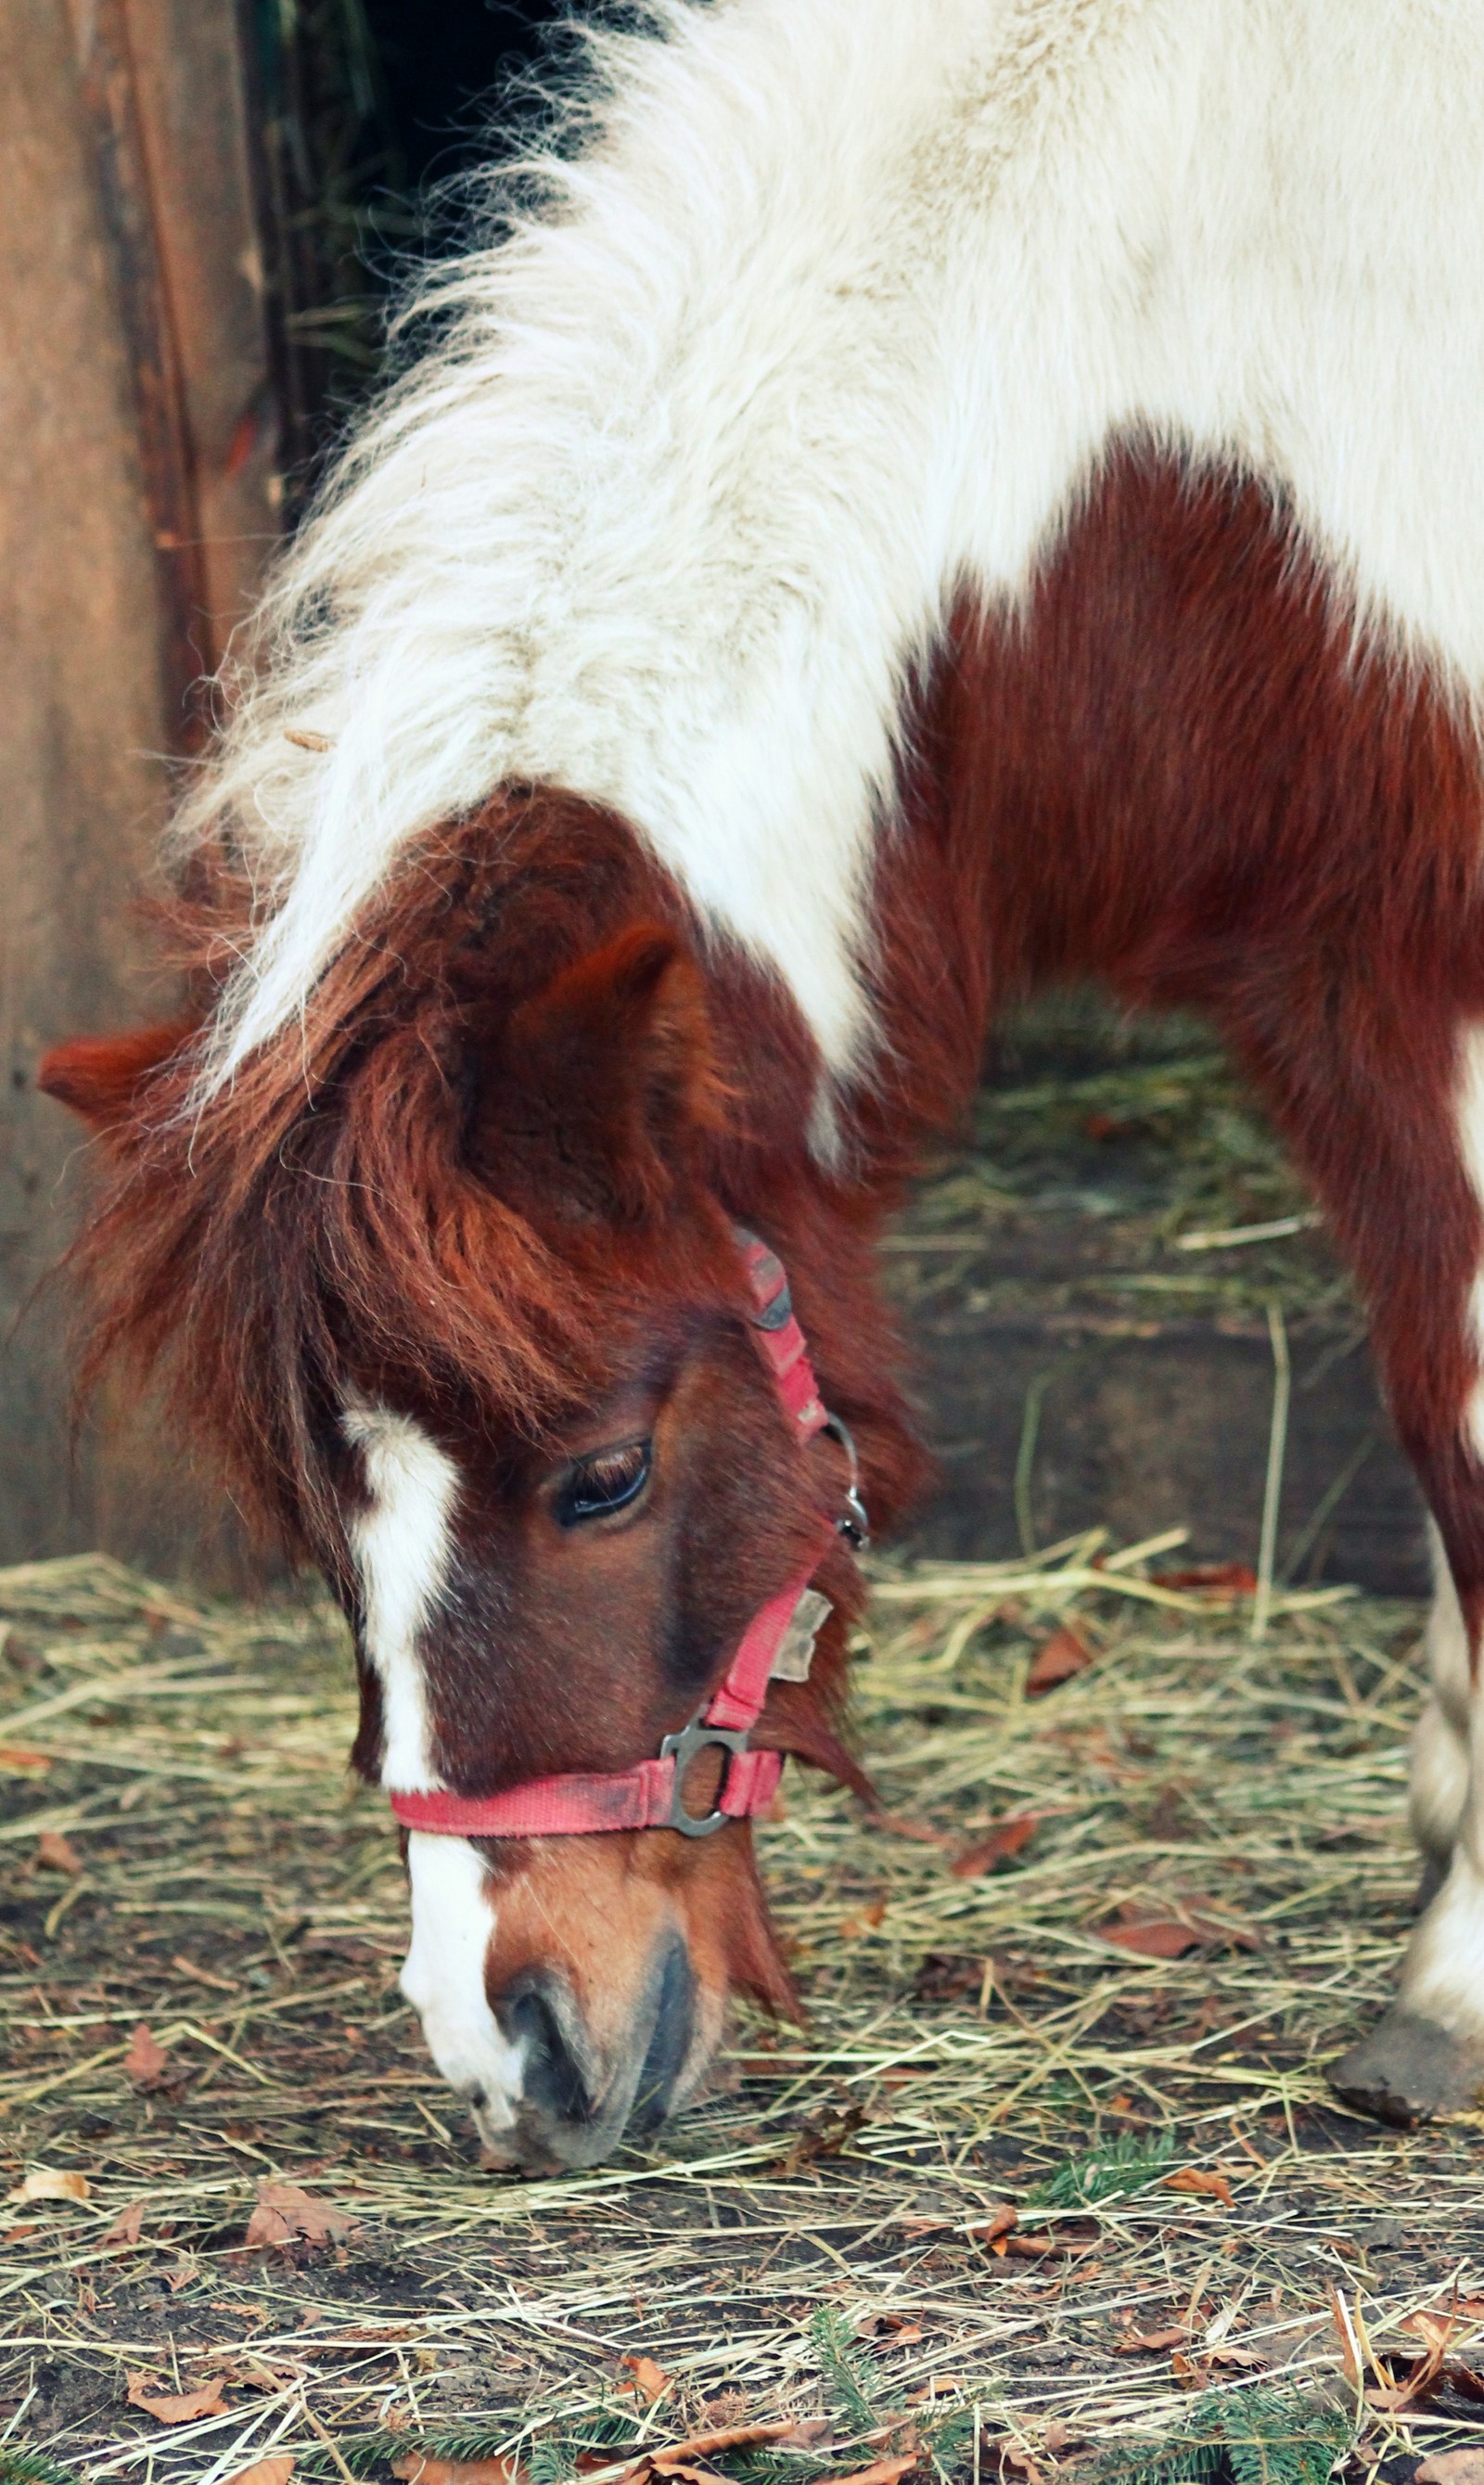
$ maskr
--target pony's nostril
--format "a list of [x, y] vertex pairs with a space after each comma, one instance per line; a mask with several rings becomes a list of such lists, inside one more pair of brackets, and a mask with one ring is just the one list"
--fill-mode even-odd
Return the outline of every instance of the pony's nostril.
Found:
[[684, 1945], [677, 1941], [667, 1952], [661, 1973], [654, 2024], [635, 2096], [630, 2121], [640, 2131], [651, 2129], [663, 2120], [691, 2048], [694, 2023], [694, 1979]]
[[551, 2117], [565, 2122], [589, 2120], [594, 2108], [587, 2080], [564, 2033], [553, 1994], [540, 1978], [519, 1979], [496, 2004], [496, 2015], [509, 2042], [523, 2044], [524, 2060], [522, 2086], [526, 2100]]

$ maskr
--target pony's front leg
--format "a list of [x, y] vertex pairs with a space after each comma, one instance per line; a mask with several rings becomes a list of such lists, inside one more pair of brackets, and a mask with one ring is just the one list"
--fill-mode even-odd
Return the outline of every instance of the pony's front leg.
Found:
[[1345, 2099], [1397, 2121], [1476, 2109], [1484, 2092], [1484, 997], [1474, 989], [1481, 928], [1467, 919], [1456, 942], [1423, 922], [1404, 975], [1380, 922], [1360, 923], [1346, 940], [1312, 940], [1307, 957], [1265, 961], [1242, 985], [1229, 1025], [1317, 1189], [1369, 1307], [1373, 1344], [1398, 1435], [1414, 1465], [1435, 1523], [1435, 1603], [1427, 1633], [1433, 1688], [1414, 1740], [1411, 1818], [1424, 1865], [1420, 1912], [1403, 1962], [1397, 2000], [1376, 2027], [1335, 2063], [1331, 2079]]
[[1470, 1792], [1471, 1687], [1468, 1632], [1447, 1558], [1436, 1526], [1428, 1525], [1435, 1586], [1434, 1601], [1424, 1640], [1432, 1689], [1414, 1734], [1410, 1778], [1410, 1822], [1423, 1867], [1417, 1900], [1418, 1914], [1428, 1910], [1448, 1877]]
[[1442, 1541], [1434, 1529], [1435, 1598], [1426, 1637], [1433, 1688], [1414, 1736], [1410, 1787], [1412, 1829], [1423, 1860], [1419, 1917], [1403, 1963], [1397, 2002], [1366, 2038], [1340, 2058], [1331, 2076], [1343, 2098], [1387, 2118], [1406, 2122], [1476, 2108], [1484, 2099], [1484, 1689], [1470, 1661], [1470, 1635]]

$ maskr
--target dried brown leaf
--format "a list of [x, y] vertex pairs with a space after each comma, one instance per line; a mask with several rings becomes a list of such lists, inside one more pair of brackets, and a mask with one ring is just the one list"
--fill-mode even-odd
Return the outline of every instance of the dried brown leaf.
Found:
[[1219, 2200], [1225, 2208], [1233, 2208], [1234, 2202], [1228, 2179], [1223, 2172], [1189, 2167], [1175, 2171], [1162, 2178], [1162, 2187], [1179, 2193], [1210, 2197]]
[[290, 2184], [265, 2179], [259, 2182], [257, 2203], [250, 2217], [245, 2238], [248, 2248], [281, 2248], [300, 2239], [313, 2246], [340, 2242], [355, 2231], [356, 2220], [348, 2213]]
[[1251, 1928], [1223, 1921], [1204, 1911], [1204, 1901], [1181, 1903], [1181, 1912], [1161, 1913], [1127, 1901], [1116, 1915], [1089, 1928], [1097, 1938], [1140, 1955], [1171, 1960], [1207, 1945], [1220, 1944], [1247, 1951], [1260, 1948], [1259, 1938]]
[[140, 2241], [145, 2204], [137, 2200], [128, 2204], [119, 2213], [103, 2234], [101, 2241], [104, 2245], [117, 2244], [134, 2246]]
[[237, 2471], [229, 2479], [225, 2480], [225, 2485], [289, 2485], [296, 2464], [294, 2455], [289, 2452], [269, 2455]]
[[1064, 1625], [1049, 1636], [1036, 1652], [1027, 1677], [1026, 1693], [1027, 1698], [1038, 1698], [1091, 1667], [1094, 1661], [1092, 1652], [1081, 1634], [1070, 1625]]
[[1132, 2335], [1118, 2341], [1114, 2352], [1121, 2355], [1148, 2352], [1162, 2352], [1184, 2345], [1191, 2334], [1183, 2323], [1162, 2329]]
[[170, 2060], [168, 2049], [159, 2044], [146, 2023], [142, 2021], [136, 2025], [124, 2057], [122, 2066], [126, 2076], [139, 2087], [157, 2086], [165, 2071]]
[[1226, 1562], [1193, 1566], [1183, 1570], [1154, 1574], [1154, 1584], [1174, 1591], [1241, 1596], [1255, 1594], [1258, 1582], [1255, 1573], [1249, 1565], [1239, 1562]]
[[517, 2485], [524, 2472], [516, 2464], [499, 2455], [468, 2461], [443, 2458], [413, 2452], [393, 2461], [393, 2472], [398, 2478], [407, 2480], [407, 2485]]
[[863, 2469], [851, 2471], [848, 2475], [828, 2480], [828, 2485], [895, 2485], [895, 2481], [919, 2464], [921, 2453], [915, 2449], [899, 2456], [881, 2459]]
[[671, 2378], [652, 2358], [642, 2355], [638, 2357], [625, 2356], [620, 2361], [622, 2367], [631, 2373], [633, 2378], [631, 2387], [650, 2405], [671, 2386]]
[[1004, 1818], [996, 1824], [981, 1838], [955, 1858], [949, 1868], [953, 1876], [969, 1878], [992, 1871], [1023, 1850], [1040, 1825], [1042, 1815], [1026, 1813]]
[[91, 2187], [86, 2176], [78, 2170], [43, 2168], [36, 2168], [24, 2177], [22, 2183], [6, 2196], [12, 2201], [58, 2200], [86, 2201], [91, 2196]]
[[1434, 2453], [1414, 2471], [1414, 2485], [1484, 2485], [1484, 2446]]
[[39, 1866], [75, 1876], [83, 1871], [83, 1862], [64, 1833], [49, 1829], [41, 1832], [39, 1836], [35, 1859]]
[[188, 2392], [167, 2393], [156, 2391], [151, 2375], [137, 2371], [127, 2374], [127, 2403], [152, 2415], [160, 2423], [171, 2425], [191, 2422], [205, 2416], [225, 2413], [222, 2376], [214, 2376], [209, 2383]]
[[1003, 2255], [1005, 2239], [1018, 2226], [1018, 2211], [1011, 2203], [1000, 2203], [992, 2209], [987, 2219], [967, 2229], [970, 2239], [983, 2246], [996, 2249]]

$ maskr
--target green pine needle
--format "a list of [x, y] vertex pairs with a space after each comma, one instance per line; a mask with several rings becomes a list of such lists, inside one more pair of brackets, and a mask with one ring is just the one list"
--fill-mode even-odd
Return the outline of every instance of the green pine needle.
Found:
[[880, 2423], [884, 2411], [880, 2396], [880, 2379], [866, 2352], [855, 2338], [838, 2308], [831, 2305], [819, 2305], [811, 2325], [811, 2336], [827, 2389], [833, 2392], [840, 2413], [858, 2429], [864, 2432]]
[[1261, 2388], [1240, 2392], [1201, 2394], [1182, 2425], [1161, 2444], [1117, 2451], [1099, 2463], [1094, 2485], [1325, 2485], [1336, 2461], [1352, 2444], [1353, 2427], [1345, 2413], [1289, 2390]]
[[63, 2464], [45, 2453], [19, 2445], [0, 2445], [0, 2485], [81, 2485], [79, 2471]]
[[1168, 2171], [1173, 2156], [1173, 2144], [1167, 2136], [1148, 2141], [1136, 2135], [1127, 2135], [1064, 2164], [1027, 2194], [1027, 2206], [1074, 2210], [1107, 2203], [1130, 2196], [1160, 2180]]

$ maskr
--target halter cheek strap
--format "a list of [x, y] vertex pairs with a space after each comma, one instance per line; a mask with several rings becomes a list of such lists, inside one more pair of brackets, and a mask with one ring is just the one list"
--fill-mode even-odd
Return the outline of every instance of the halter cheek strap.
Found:
[[[389, 1795], [394, 1816], [407, 1829], [462, 1837], [533, 1837], [667, 1827], [691, 1837], [708, 1836], [730, 1821], [756, 1816], [769, 1806], [779, 1787], [783, 1756], [748, 1745], [796, 1618], [806, 1619], [812, 1573], [834, 1531], [824, 1530], [806, 1569], [755, 1614], [716, 1692], [682, 1731], [664, 1736], [658, 1756], [622, 1770], [547, 1776], [484, 1797], [395, 1790]], [[842, 1441], [853, 1469], [839, 1530], [855, 1545], [866, 1541], [866, 1513], [859, 1494], [853, 1443], [845, 1427], [824, 1407], [782, 1264], [759, 1239], [737, 1230], [754, 1299], [750, 1331], [801, 1446], [827, 1430]], [[725, 1754], [723, 1783], [715, 1808], [704, 1816], [690, 1815], [683, 1802], [684, 1781], [694, 1759], [708, 1747]]]

